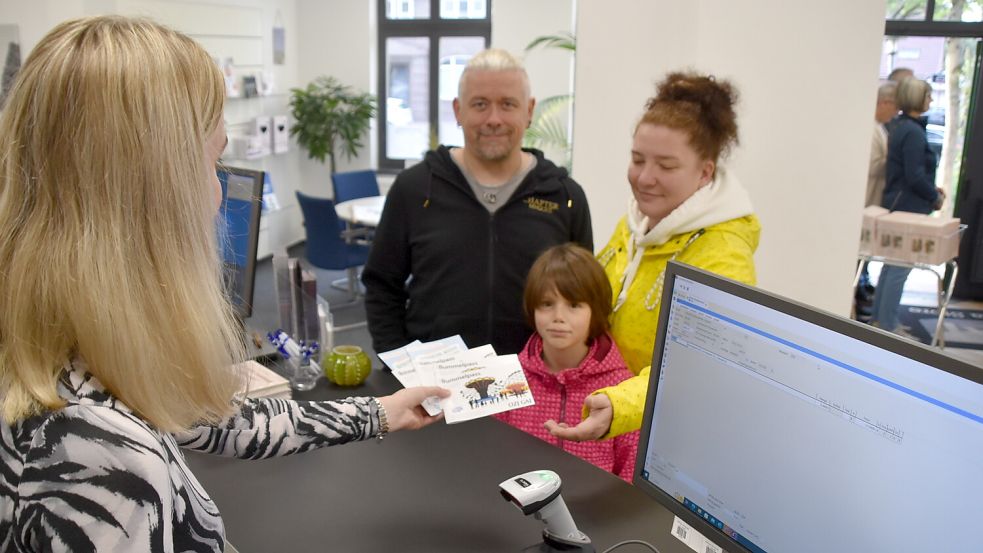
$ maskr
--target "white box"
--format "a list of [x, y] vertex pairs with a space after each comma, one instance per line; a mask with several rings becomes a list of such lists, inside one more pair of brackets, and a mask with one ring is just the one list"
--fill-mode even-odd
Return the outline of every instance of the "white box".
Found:
[[959, 238], [959, 219], [926, 215], [906, 212], [894, 212], [879, 217], [876, 221], [878, 238], [875, 244], [874, 255], [914, 263], [922, 263], [935, 265], [947, 262], [958, 254]]
[[912, 229], [908, 247], [915, 262], [931, 264], [935, 265], [944, 263], [958, 256], [960, 235], [959, 229], [961, 221], [957, 218], [939, 217], [926, 217], [919, 226]]
[[857, 252], [861, 255], [873, 255], [876, 248], [877, 240], [877, 219], [889, 213], [888, 209], [878, 206], [868, 206], [863, 211], [862, 227], [859, 247]]
[[260, 158], [268, 154], [269, 143], [261, 141], [260, 137], [253, 135], [234, 135], [230, 134], [228, 137], [229, 141], [228, 145], [223, 155], [223, 159], [229, 159], [250, 160]]
[[907, 250], [905, 242], [909, 217], [916, 214], [905, 212], [892, 212], [878, 217], [876, 221], [876, 240], [873, 250], [874, 255], [891, 259], [906, 261], [905, 254]]
[[272, 118], [272, 149], [274, 154], [286, 153], [289, 149], [289, 137], [288, 116], [284, 115], [277, 115]]
[[259, 116], [254, 119], [254, 126], [253, 133], [263, 145], [263, 155], [268, 155], [272, 150], [273, 122], [272, 118], [268, 116]]

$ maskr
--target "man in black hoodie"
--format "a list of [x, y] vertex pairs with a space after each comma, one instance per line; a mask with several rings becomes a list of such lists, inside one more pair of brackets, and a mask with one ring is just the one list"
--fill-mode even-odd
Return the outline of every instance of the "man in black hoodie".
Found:
[[378, 353], [401, 347], [414, 340], [429, 341], [460, 333], [469, 347], [491, 343], [499, 355], [519, 352], [532, 332], [522, 314], [522, 295], [527, 272], [538, 255], [550, 246], [573, 241], [592, 251], [593, 245], [589, 208], [582, 188], [538, 150], [520, 148], [524, 132], [529, 125], [535, 104], [524, 67], [505, 50], [488, 49], [472, 57], [462, 75], [453, 108], [466, 142], [462, 149], [443, 146], [427, 153], [423, 161], [399, 174], [389, 193], [362, 278], [366, 291], [366, 311], [374, 348]]

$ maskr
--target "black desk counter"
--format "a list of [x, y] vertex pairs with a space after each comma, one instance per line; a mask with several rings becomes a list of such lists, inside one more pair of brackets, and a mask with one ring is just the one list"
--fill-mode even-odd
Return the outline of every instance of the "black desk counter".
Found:
[[[580, 530], [590, 536], [598, 553], [625, 539], [643, 539], [655, 545], [664, 553], [693, 553], [689, 548], [669, 534], [674, 516], [657, 502], [615, 476], [499, 421], [488, 418], [452, 425], [442, 422], [422, 430], [392, 434], [379, 444], [375, 440], [326, 448], [303, 454], [259, 461], [245, 461], [186, 452], [188, 463], [223, 515], [229, 541], [242, 553], [293, 551], [373, 552], [396, 551], [421, 552], [516, 552], [541, 541], [542, 523], [523, 514], [499, 495], [498, 484], [511, 476], [537, 469], [555, 470], [563, 481], [562, 494]], [[293, 396], [298, 400], [339, 398], [354, 395], [386, 395], [399, 386], [390, 374], [375, 370], [363, 387], [344, 389], [330, 386], [322, 379], [314, 390]], [[640, 545], [626, 545], [615, 553], [649, 551]]]

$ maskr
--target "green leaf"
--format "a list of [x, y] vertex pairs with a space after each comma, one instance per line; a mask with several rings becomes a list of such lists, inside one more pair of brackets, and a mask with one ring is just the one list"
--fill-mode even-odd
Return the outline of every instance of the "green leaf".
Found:
[[531, 123], [524, 136], [524, 146], [542, 149], [551, 148], [565, 152], [566, 158], [564, 165], [569, 167], [572, 148], [567, 123], [567, 114], [574, 97], [570, 95], [560, 95], [546, 98], [537, 104]]
[[331, 162], [330, 171], [336, 172], [334, 161], [336, 153], [340, 150], [348, 159], [354, 158], [364, 146], [362, 139], [369, 130], [371, 121], [376, 113], [376, 100], [373, 95], [356, 91], [342, 84], [333, 77], [320, 76], [303, 88], [290, 89], [290, 108], [295, 121], [290, 134], [296, 137], [299, 144], [308, 151], [309, 157], [323, 163], [327, 157]]
[[546, 35], [535, 38], [526, 46], [525, 51], [528, 52], [538, 47], [562, 49], [572, 51], [576, 51], [576, 40], [573, 34], [569, 32], [561, 32], [554, 35]]

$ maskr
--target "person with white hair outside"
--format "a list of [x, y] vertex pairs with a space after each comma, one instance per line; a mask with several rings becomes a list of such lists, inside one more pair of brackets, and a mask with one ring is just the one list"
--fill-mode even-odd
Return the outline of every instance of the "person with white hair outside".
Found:
[[879, 85], [875, 110], [875, 119], [873, 132], [865, 206], [881, 206], [885, 184], [885, 168], [887, 157], [887, 139], [888, 135], [886, 125], [899, 113], [895, 97], [898, 84], [891, 80]]
[[[898, 83], [889, 79], [878, 87], [872, 138], [867, 186], [864, 206], [880, 206], [882, 202], [886, 178], [885, 168], [888, 150], [888, 135], [887, 124], [899, 113], [895, 97]], [[870, 319], [873, 300], [874, 288], [870, 281], [867, 265], [864, 261], [854, 299], [858, 320], [866, 321]]]

